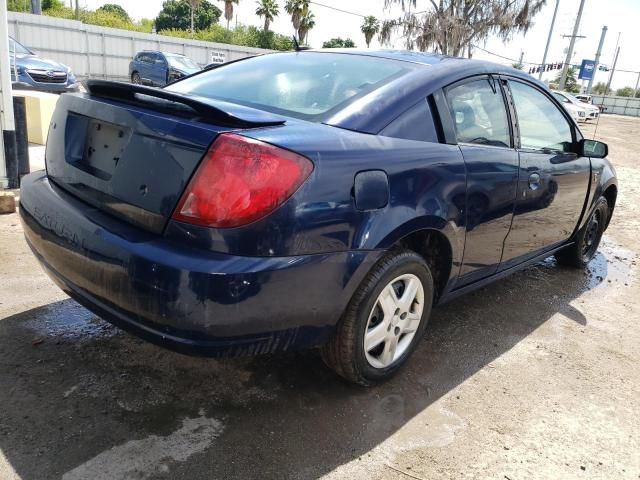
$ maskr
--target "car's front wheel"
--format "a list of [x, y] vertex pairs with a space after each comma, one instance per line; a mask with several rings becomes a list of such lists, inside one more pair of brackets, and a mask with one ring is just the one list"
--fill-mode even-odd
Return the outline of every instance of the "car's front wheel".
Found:
[[357, 290], [338, 324], [334, 336], [322, 350], [322, 356], [325, 363], [346, 379], [361, 385], [369, 386], [387, 379], [396, 373], [409, 357], [422, 337], [432, 308], [434, 287], [429, 267], [421, 256], [410, 250], [392, 251], [378, 262]]
[[141, 78], [138, 72], [134, 72], [131, 77], [131, 79], [132, 83], [136, 84], [140, 84], [142, 83]]
[[586, 223], [577, 234], [575, 241], [572, 245], [561, 250], [555, 254], [558, 263], [569, 266], [583, 269], [596, 253], [608, 221], [609, 211], [608, 203], [605, 197], [600, 197]]

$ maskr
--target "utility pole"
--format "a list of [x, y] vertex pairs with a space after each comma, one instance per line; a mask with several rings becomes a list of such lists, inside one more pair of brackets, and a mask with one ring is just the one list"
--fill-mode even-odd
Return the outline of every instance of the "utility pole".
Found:
[[574, 28], [566, 58], [564, 63], [559, 86], [559, 90], [564, 90], [566, 82], [568, 68], [572, 58], [575, 42], [578, 32], [581, 18], [585, 1], [586, 0], [581, 0], [581, 1], [577, 16], [574, 26]]
[[591, 94], [593, 84], [595, 76], [598, 70], [601, 53], [604, 42], [608, 28], [607, 26], [603, 26], [601, 35], [600, 39], [595, 58], [595, 61], [593, 73], [588, 83], [586, 94]]
[[0, 137], [0, 190], [9, 187], [9, 179], [7, 173], [7, 168], [10, 161], [15, 163], [17, 150], [15, 130], [15, 122], [13, 110], [13, 102], [11, 86], [10, 65], [10, 59], [8, 35], [8, 24], [6, 4], [6, 0], [0, 0], [0, 128], [1, 132]]
[[620, 47], [617, 47], [613, 65], [612, 67], [610, 76], [606, 87], [605, 94], [607, 96], [610, 89], [610, 87], [615, 70], [620, 50]]
[[517, 63], [522, 66], [523, 64], [524, 52], [525, 51], [521, 50], [520, 59], [519, 57], [519, 62]]
[[538, 77], [540, 81], [542, 79], [542, 75], [545, 69], [547, 57], [548, 52], [552, 36], [556, 18], [559, 4], [559, 0], [556, 0], [556, 3], [552, 20], [547, 41], [543, 57], [542, 64]]
[[31, 13], [33, 14], [40, 15], [42, 14], [41, 1], [42, 0], [31, 0]]

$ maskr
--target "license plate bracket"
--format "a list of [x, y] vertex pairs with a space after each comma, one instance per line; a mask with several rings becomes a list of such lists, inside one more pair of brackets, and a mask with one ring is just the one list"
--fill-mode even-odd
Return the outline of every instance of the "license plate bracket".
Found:
[[98, 119], [85, 117], [77, 115], [76, 122], [71, 122], [78, 126], [82, 125], [83, 129], [75, 130], [77, 136], [80, 131], [85, 131], [82, 153], [78, 152], [74, 155], [68, 155], [68, 161], [76, 167], [102, 180], [107, 181], [111, 179], [118, 164], [122, 158], [130, 137], [130, 129]]

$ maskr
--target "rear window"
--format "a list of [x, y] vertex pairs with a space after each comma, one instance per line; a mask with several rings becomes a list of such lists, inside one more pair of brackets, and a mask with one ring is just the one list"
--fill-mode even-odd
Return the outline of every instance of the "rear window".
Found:
[[394, 60], [348, 54], [309, 52], [264, 55], [233, 63], [205, 72], [170, 85], [166, 89], [182, 93], [189, 93], [209, 98], [233, 102], [304, 119], [314, 119], [341, 109], [355, 100], [406, 74], [418, 66], [411, 63]]

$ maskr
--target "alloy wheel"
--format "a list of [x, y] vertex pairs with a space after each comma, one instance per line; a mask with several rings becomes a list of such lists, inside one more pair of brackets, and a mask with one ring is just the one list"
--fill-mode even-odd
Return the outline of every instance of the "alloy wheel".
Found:
[[364, 349], [367, 361], [373, 368], [387, 368], [403, 356], [409, 347], [419, 327], [424, 307], [424, 288], [419, 278], [412, 274], [405, 274], [396, 278], [387, 284], [380, 293], [370, 313], [364, 335]]

